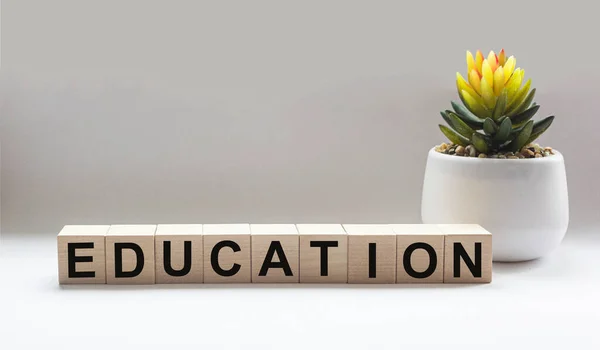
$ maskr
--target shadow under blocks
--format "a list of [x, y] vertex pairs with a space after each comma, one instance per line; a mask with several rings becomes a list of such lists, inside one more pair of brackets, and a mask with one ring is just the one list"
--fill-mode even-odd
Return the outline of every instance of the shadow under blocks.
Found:
[[58, 280], [60, 284], [150, 285], [155, 284], [256, 284], [260, 283], [281, 284], [361, 284], [368, 285], [452, 283], [490, 283], [492, 278], [492, 235], [479, 225], [377, 224], [241, 224], [106, 225], [66, 225], [57, 236], [58, 260]]

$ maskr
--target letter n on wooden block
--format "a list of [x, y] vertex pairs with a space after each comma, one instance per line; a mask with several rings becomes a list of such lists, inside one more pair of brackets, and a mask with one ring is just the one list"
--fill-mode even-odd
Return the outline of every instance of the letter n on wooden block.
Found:
[[203, 224], [204, 254], [204, 283], [251, 283], [251, 247], [250, 224]]
[[59, 284], [102, 284], [106, 283], [105, 267], [105, 237], [109, 229], [110, 225], [66, 225], [60, 232], [57, 237], [59, 274]]
[[348, 283], [372, 284], [395, 283], [396, 277], [396, 236], [390, 225], [359, 225], [343, 225], [348, 235]]
[[177, 283], [203, 283], [203, 253], [202, 224], [192, 225], [175, 224], [177, 225], [158, 225], [156, 230], [155, 239], [155, 256], [156, 284]]
[[444, 275], [444, 283], [490, 283], [492, 278], [492, 235], [479, 225], [446, 225], [438, 225], [445, 235], [445, 252]]
[[390, 225], [396, 234], [397, 244], [397, 270], [396, 283], [443, 283], [444, 245], [444, 235], [441, 230], [437, 225], [420, 224], [399, 224], [395, 225]]
[[112, 225], [109, 230], [106, 237], [106, 262], [107, 284], [155, 284], [155, 237], [156, 225]]
[[297, 224], [298, 233], [300, 234], [300, 283], [347, 283], [347, 235], [341, 224]]
[[252, 240], [252, 283], [299, 283], [299, 236], [295, 224], [251, 224]]

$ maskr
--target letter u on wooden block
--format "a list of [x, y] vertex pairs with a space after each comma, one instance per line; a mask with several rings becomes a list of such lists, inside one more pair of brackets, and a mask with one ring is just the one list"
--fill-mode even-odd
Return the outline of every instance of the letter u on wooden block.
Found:
[[300, 283], [347, 283], [347, 235], [341, 224], [296, 224], [300, 238]]
[[204, 254], [204, 283], [251, 283], [251, 247], [250, 224], [203, 224]]
[[492, 278], [492, 235], [479, 225], [470, 224], [462, 225], [438, 225], [445, 235], [444, 283], [490, 283]]
[[177, 283], [203, 283], [203, 251], [202, 228], [202, 224], [192, 225], [176, 224], [178, 225], [158, 225], [156, 230], [155, 239], [155, 256], [156, 284]]
[[252, 240], [252, 283], [299, 283], [299, 236], [295, 224], [251, 224]]
[[155, 284], [155, 237], [156, 225], [112, 225], [109, 230], [106, 237], [106, 271], [108, 284]]
[[348, 283], [358, 283], [363, 284], [374, 283], [378, 284], [383, 283], [395, 283], [396, 277], [396, 236], [390, 225], [362, 225], [343, 225], [348, 235]]
[[59, 284], [102, 284], [106, 283], [105, 267], [105, 237], [109, 229], [110, 225], [66, 225], [59, 233], [57, 238], [59, 276]]
[[420, 224], [396, 224], [391, 226], [396, 235], [397, 243], [397, 268], [396, 283], [443, 283], [444, 245], [445, 237], [441, 230], [437, 225]]

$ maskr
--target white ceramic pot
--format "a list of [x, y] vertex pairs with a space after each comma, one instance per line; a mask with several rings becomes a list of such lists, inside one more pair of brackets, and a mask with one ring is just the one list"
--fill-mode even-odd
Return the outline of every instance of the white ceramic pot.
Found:
[[493, 260], [506, 262], [531, 260], [545, 256], [558, 247], [566, 232], [569, 220], [569, 212], [567, 182], [563, 155], [556, 151], [551, 157], [523, 159], [501, 159], [461, 157], [443, 154], [431, 149], [428, 155], [423, 187], [421, 210], [422, 221], [426, 224], [459, 224], [470, 223], [479, 224], [493, 234]]

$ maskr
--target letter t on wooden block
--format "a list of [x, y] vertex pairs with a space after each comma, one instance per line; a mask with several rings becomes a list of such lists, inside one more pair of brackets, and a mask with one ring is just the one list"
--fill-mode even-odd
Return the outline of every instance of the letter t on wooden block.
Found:
[[204, 253], [204, 283], [251, 283], [251, 246], [250, 225], [246, 223], [240, 224], [203, 224]]
[[109, 230], [106, 237], [106, 262], [107, 284], [155, 284], [155, 237], [156, 225], [112, 225]]
[[487, 231], [479, 225], [463, 224], [448, 224], [439, 226], [445, 236], [444, 283], [490, 283], [492, 278], [492, 234]]
[[348, 283], [372, 284], [395, 283], [396, 277], [396, 236], [390, 225], [360, 225], [343, 225], [345, 230], [348, 234]]
[[299, 235], [295, 224], [251, 224], [252, 240], [252, 283], [299, 283]]
[[202, 224], [191, 225], [178, 224], [174, 225], [158, 225], [155, 236], [155, 256], [156, 284], [177, 283], [203, 283], [203, 251], [202, 228]]
[[300, 283], [347, 283], [347, 235], [341, 224], [297, 224], [298, 233], [300, 234]]
[[445, 236], [437, 225], [421, 224], [394, 224], [390, 225], [396, 234], [397, 244], [397, 270], [396, 283], [443, 283], [444, 243]]
[[105, 236], [109, 229], [110, 225], [65, 225], [57, 236], [59, 275], [59, 284], [106, 284], [105, 265]]

